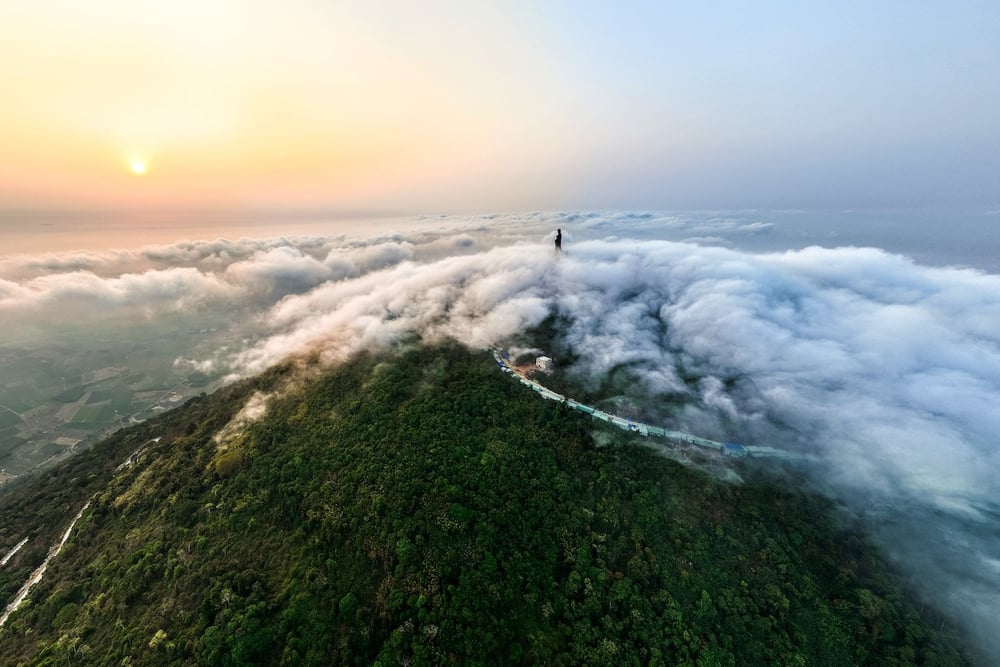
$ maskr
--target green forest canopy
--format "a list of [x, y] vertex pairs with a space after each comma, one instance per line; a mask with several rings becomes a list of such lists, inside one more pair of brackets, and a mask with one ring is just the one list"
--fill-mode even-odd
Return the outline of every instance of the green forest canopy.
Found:
[[[595, 423], [561, 405], [541, 400], [497, 371], [488, 355], [448, 346], [360, 357], [331, 369], [280, 367], [122, 432], [0, 498], [0, 553], [30, 535], [30, 541], [0, 572], [0, 594], [9, 601], [88, 497], [94, 500], [29, 600], [0, 631], [0, 663], [59, 664], [81, 660], [101, 664], [431, 664], [950, 665], [967, 663], [949, 624], [915, 607], [872, 545], [857, 531], [839, 525], [828, 502], [752, 473], [748, 484], [729, 484], [666, 460], [615, 431], [594, 443]], [[255, 392], [274, 392], [265, 417], [238, 430], [220, 446], [214, 438]], [[133, 466], [114, 468], [141, 446]]]

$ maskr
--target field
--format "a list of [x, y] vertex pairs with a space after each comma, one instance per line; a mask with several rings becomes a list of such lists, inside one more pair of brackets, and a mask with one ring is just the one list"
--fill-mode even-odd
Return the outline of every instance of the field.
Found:
[[130, 340], [112, 339], [41, 345], [27, 351], [22, 347], [0, 347], [0, 469], [0, 486], [42, 465], [47, 465], [127, 424], [136, 422], [178, 405], [189, 398], [213, 387], [216, 379], [201, 373], [175, 369], [171, 362], [176, 354], [175, 342], [165, 339]]

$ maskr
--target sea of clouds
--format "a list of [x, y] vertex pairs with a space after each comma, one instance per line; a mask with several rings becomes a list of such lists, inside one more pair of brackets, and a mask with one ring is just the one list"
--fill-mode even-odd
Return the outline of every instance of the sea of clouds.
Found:
[[[203, 241], [125, 251], [0, 258], [0, 344], [33, 345], [54, 327], [108, 328], [126, 320], [156, 328], [172, 318], [189, 318], [229, 340], [208, 353], [178, 356], [173, 363], [232, 377], [258, 372], [292, 354], [315, 353], [332, 364], [359, 350], [410, 340], [454, 338], [474, 347], [502, 344], [553, 318], [559, 323], [555, 354], [573, 362], [562, 369], [589, 387], [619, 387], [633, 406], [667, 426], [715, 437], [809, 452], [818, 458], [809, 471], [815, 487], [864, 517], [928, 600], [959, 619], [979, 648], [1000, 658], [995, 618], [1000, 617], [1000, 337], [1000, 276], [969, 268], [929, 267], [877, 248], [815, 246], [786, 251], [752, 253], [734, 249], [732, 239], [770, 232], [768, 222], [702, 219], [694, 229], [678, 218], [622, 214], [582, 215], [534, 214], [414, 220], [397, 234]], [[556, 226], [564, 228], [564, 254], [554, 252], [552, 238]]]

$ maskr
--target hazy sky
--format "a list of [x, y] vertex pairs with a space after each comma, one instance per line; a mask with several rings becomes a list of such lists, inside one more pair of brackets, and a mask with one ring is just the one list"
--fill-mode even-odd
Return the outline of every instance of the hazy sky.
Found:
[[990, 1], [755, 2], [551, 2], [244, 0], [125, 1], [5, 0], [0, 1], [0, 206], [309, 206], [406, 211], [587, 208], [996, 205], [1000, 194], [1000, 4]]

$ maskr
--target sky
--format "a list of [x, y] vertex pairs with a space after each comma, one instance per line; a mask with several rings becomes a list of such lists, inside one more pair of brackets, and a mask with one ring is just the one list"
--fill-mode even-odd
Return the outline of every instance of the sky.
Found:
[[158, 2], [42, 0], [4, 0], [0, 5], [0, 86], [0, 208], [306, 208], [398, 212], [581, 209], [998, 205], [1000, 177], [1000, 6], [993, 2], [714, 2], [484, 2], [448, 0], [347, 2], [235, 0]]

